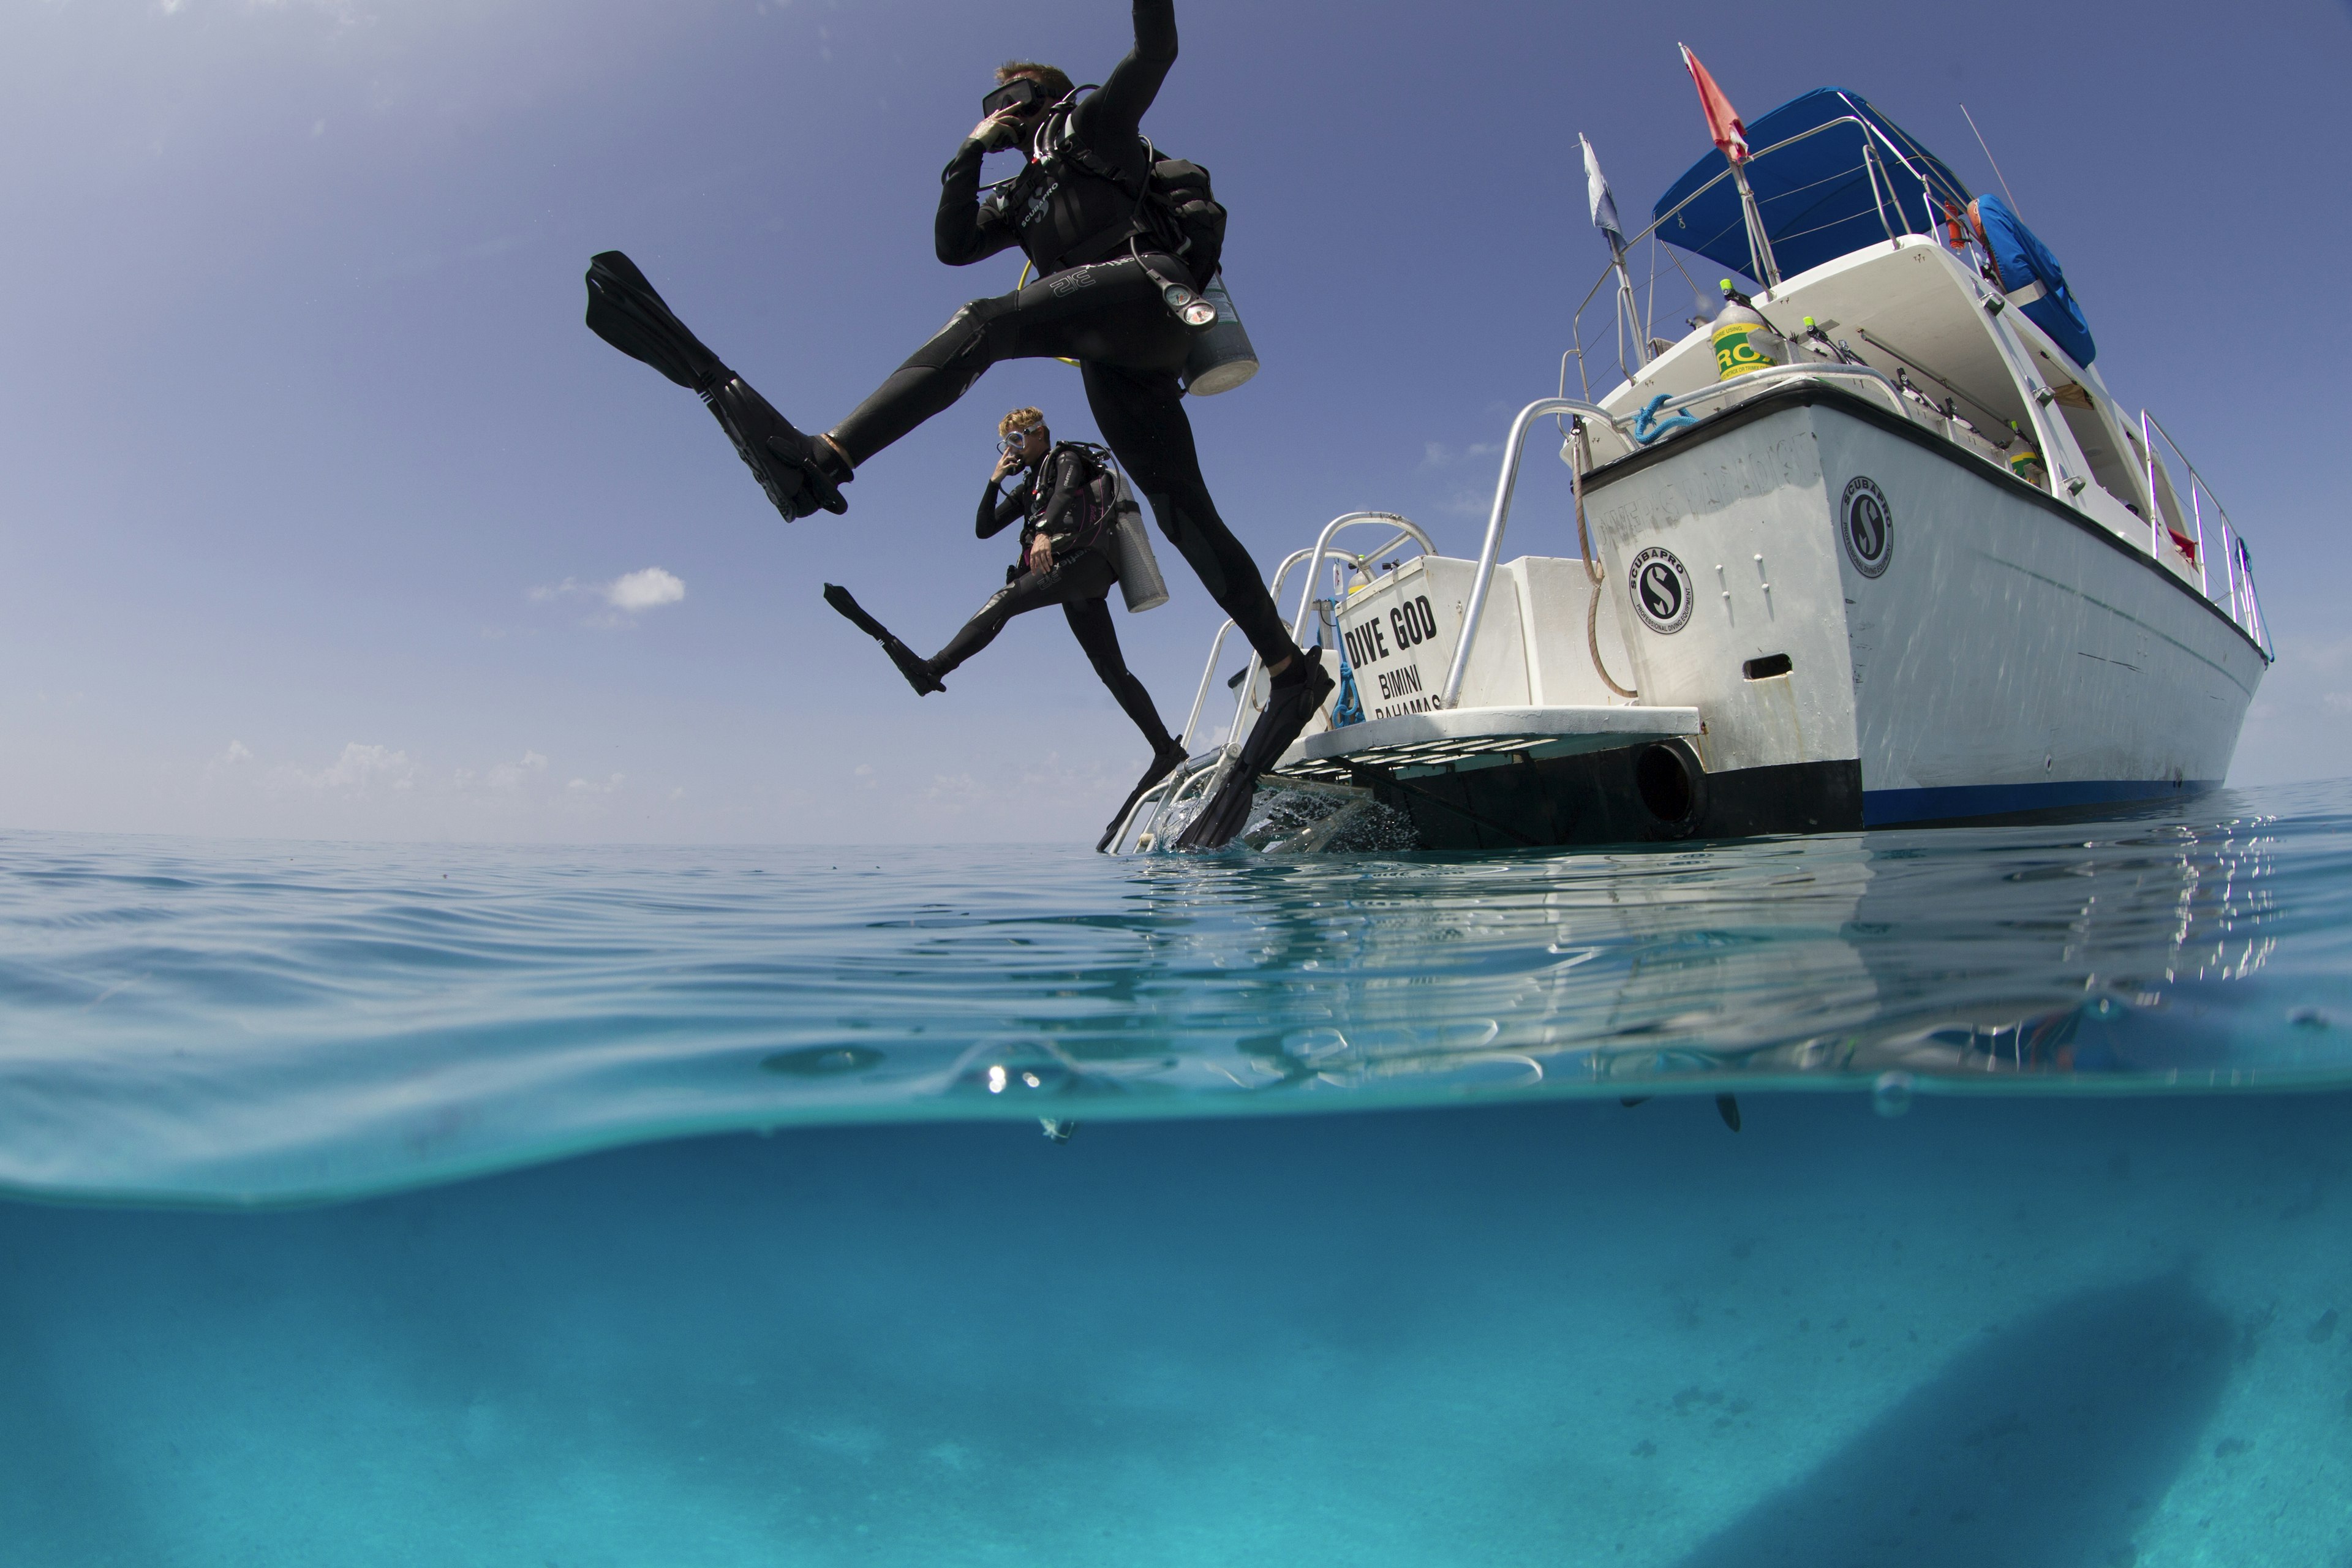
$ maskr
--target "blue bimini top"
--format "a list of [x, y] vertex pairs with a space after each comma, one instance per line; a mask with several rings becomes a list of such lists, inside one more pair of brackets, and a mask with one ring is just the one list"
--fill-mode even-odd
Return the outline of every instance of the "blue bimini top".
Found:
[[[1747, 163], [1747, 174], [1780, 268], [1789, 276], [1888, 238], [1888, 231], [1933, 234], [1946, 199], [1965, 208], [1970, 193], [1941, 161], [1855, 92], [1826, 86], [1792, 99], [1747, 126], [1748, 146], [1760, 150], [1823, 126], [1815, 135]], [[1727, 177], [1659, 227], [1659, 237], [1743, 274], [1754, 277], [1737, 185]], [[1713, 151], [1694, 163], [1654, 205], [1653, 217], [1661, 217], [1727, 170], [1722, 153]], [[1874, 134], [1881, 182], [1876, 197], [1864, 158], [1865, 126]]]
[[2000, 275], [2000, 285], [2025, 317], [2047, 333], [2056, 344], [2080, 365], [2089, 366], [2097, 352], [2085, 319], [2070, 289], [2057, 258], [2000, 198], [1988, 195], [1978, 199], [1977, 209], [1985, 241]]

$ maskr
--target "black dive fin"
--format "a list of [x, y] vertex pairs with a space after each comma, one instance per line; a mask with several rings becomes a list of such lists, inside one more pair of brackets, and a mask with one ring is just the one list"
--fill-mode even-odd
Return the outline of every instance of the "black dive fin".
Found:
[[838, 584], [825, 584], [823, 588], [823, 595], [826, 603], [860, 630], [877, 640], [891, 640], [893, 635], [860, 605], [846, 588]]
[[700, 395], [771, 501], [787, 521], [794, 521], [822, 510], [839, 514], [847, 508], [837, 486], [851, 477], [845, 463], [835, 475], [813, 440], [796, 428], [728, 367], [677, 319], [637, 267], [621, 251], [606, 251], [593, 257], [587, 273], [587, 325], [606, 342]]
[[1728, 1093], [1716, 1097], [1716, 1104], [1719, 1116], [1727, 1127], [1735, 1133], [1741, 1130], [1742, 1119], [1736, 1098]]
[[919, 696], [946, 689], [943, 683], [926, 662], [859, 605], [848, 590], [841, 585], [825, 584], [823, 594], [824, 601], [856, 626], [881, 643], [887, 655]]
[[677, 319], [641, 271], [623, 252], [613, 250], [593, 256], [586, 275], [588, 297], [586, 325], [605, 342], [690, 391], [703, 392], [732, 373]]
[[887, 637], [883, 642], [884, 650], [919, 696], [945, 690], [944, 684], [931, 669], [929, 664], [896, 637]]
[[1294, 656], [1306, 661], [1298, 679], [1273, 681], [1268, 700], [1217, 793], [1178, 837], [1177, 848], [1215, 848], [1229, 843], [1244, 827], [1258, 780], [1289, 747], [1335, 687], [1334, 678], [1322, 667], [1319, 647]]
[[1108, 852], [1116, 837], [1143, 795], [1188, 759], [1182, 746], [1171, 740], [1166, 747], [1157, 752], [1135, 787], [1111, 819], [1096, 847], [1097, 853]]

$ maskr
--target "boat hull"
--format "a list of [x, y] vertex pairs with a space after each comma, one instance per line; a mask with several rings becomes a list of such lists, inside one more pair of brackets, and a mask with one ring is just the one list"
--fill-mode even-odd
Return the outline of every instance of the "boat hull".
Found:
[[1400, 780], [1385, 792], [1439, 848], [1851, 830], [1861, 826], [1973, 821], [2183, 797], [2221, 784], [2266, 661], [2252, 639], [2188, 580], [2134, 540], [1890, 411], [1832, 388], [1801, 384], [1757, 400], [1587, 477], [1587, 514], [1642, 703], [1696, 707], [1705, 732], [1686, 740]]

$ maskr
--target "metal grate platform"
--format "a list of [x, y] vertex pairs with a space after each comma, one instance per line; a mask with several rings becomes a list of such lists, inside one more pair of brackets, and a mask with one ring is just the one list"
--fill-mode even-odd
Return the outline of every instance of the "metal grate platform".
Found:
[[1345, 783], [1350, 776], [1347, 763], [1389, 768], [1404, 776], [1505, 762], [1517, 756], [1546, 757], [1627, 747], [1702, 732], [1700, 716], [1696, 708], [1631, 706], [1472, 708], [1397, 715], [1306, 736], [1286, 752], [1271, 772], [1284, 777]]

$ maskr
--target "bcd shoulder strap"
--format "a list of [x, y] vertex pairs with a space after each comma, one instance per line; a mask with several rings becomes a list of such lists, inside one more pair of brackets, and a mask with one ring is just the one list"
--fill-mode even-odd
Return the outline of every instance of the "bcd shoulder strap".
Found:
[[1133, 237], [1147, 236], [1184, 261], [1203, 288], [1218, 270], [1228, 214], [1213, 195], [1209, 171], [1191, 161], [1162, 157], [1148, 137], [1139, 137], [1146, 171], [1139, 183], [1074, 137], [1075, 106], [1052, 121], [1038, 142], [1045, 151], [1030, 168], [1042, 170], [1063, 161], [1133, 198], [1136, 206], [1128, 220], [1072, 247], [1061, 259], [1064, 266], [1084, 265], [1102, 258]]

